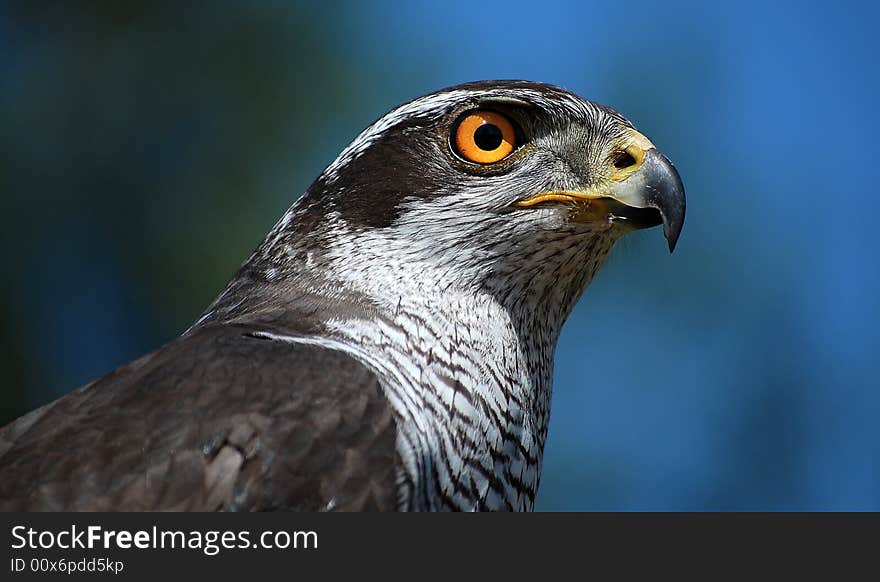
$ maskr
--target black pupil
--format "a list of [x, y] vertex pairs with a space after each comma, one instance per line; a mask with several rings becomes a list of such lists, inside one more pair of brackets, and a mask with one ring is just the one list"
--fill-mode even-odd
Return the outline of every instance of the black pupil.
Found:
[[501, 129], [496, 125], [489, 123], [485, 123], [477, 128], [474, 133], [474, 143], [481, 149], [485, 151], [492, 151], [498, 148], [501, 144], [503, 140], [503, 135]]

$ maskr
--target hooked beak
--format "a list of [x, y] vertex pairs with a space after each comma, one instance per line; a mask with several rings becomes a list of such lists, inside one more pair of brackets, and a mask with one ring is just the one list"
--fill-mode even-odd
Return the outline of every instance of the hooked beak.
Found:
[[544, 202], [556, 201], [574, 202], [583, 207], [578, 213], [583, 219], [594, 220], [600, 217], [638, 229], [651, 227], [663, 224], [664, 235], [667, 240], [670, 252], [674, 250], [683, 226], [686, 205], [684, 187], [678, 172], [670, 161], [656, 150], [650, 142], [639, 134], [643, 139], [625, 149], [634, 163], [616, 173], [611, 182], [586, 191], [552, 191], [530, 196], [517, 202], [516, 206], [527, 207]]

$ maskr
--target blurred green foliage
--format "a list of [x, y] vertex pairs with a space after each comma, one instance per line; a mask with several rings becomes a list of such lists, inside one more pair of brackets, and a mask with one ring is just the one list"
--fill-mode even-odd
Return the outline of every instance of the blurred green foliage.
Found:
[[[330, 15], [299, 4], [255, 8], [244, 3], [211, 7], [170, 3], [112, 2], [22, 2], [7, 8], [4, 26], [7, 67], [0, 94], [0, 167], [6, 223], [3, 234], [7, 257], [0, 340], [7, 379], [0, 420], [7, 420], [37, 403], [33, 401], [70, 388], [70, 370], [54, 370], [37, 345], [42, 339], [33, 325], [34, 314], [21, 312], [33, 281], [67, 277], [53, 282], [55, 305], [34, 305], [37, 309], [64, 310], [65, 291], [74, 297], [92, 292], [90, 271], [55, 271], [68, 243], [95, 262], [108, 261], [125, 284], [119, 292], [133, 310], [142, 310], [146, 336], [139, 347], [150, 348], [182, 331], [216, 294], [281, 213], [327, 160], [326, 151], [338, 138], [325, 132], [335, 109], [360, 114], [355, 99], [365, 85], [357, 65], [323, 38]], [[126, 331], [107, 324], [104, 329], [82, 329], [69, 337]], [[87, 326], [89, 313], [69, 320]]]

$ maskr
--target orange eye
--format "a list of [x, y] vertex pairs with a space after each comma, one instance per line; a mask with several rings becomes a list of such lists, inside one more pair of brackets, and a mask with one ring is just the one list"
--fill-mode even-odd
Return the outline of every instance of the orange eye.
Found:
[[459, 123], [455, 131], [455, 138], [454, 143], [459, 154], [468, 161], [481, 164], [489, 164], [500, 161], [510, 154], [516, 146], [516, 140], [514, 127], [508, 118], [496, 112], [483, 111], [469, 114]]

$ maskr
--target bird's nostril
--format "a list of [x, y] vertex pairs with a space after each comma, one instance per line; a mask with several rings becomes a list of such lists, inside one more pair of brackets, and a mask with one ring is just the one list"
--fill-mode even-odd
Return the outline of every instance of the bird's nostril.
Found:
[[626, 150], [619, 150], [613, 153], [612, 162], [616, 169], [625, 169], [637, 164], [636, 158]]

